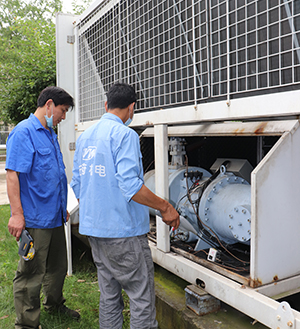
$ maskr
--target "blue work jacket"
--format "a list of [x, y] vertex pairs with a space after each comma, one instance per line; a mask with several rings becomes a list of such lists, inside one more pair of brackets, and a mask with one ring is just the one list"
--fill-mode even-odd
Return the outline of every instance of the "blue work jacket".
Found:
[[79, 232], [85, 235], [106, 238], [130, 237], [144, 234], [149, 231], [149, 208], [136, 202], [131, 199], [141, 188], [144, 182], [143, 177], [142, 155], [140, 151], [139, 136], [134, 130], [124, 125], [119, 117], [111, 113], [105, 113], [99, 121], [79, 136], [74, 157], [73, 177], [70, 184], [74, 191], [76, 197], [80, 200], [79, 223]]
[[67, 180], [62, 156], [55, 132], [50, 127], [50, 131], [44, 128], [36, 116], [31, 114], [29, 118], [22, 121], [11, 132], [7, 140], [6, 168], [15, 171], [19, 173], [20, 195], [22, 205], [27, 228], [53, 228], [63, 225], [62, 217], [66, 222], [67, 190]]

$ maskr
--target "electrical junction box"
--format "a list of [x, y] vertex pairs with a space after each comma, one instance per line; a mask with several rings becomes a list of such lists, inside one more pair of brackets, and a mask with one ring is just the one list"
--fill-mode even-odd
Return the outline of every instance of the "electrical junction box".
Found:
[[216, 249], [212, 248], [210, 248], [209, 251], [208, 255], [207, 260], [214, 262], [216, 259], [218, 252]]
[[231, 172], [237, 176], [244, 178], [249, 184], [251, 181], [251, 173], [253, 169], [253, 168], [249, 162], [245, 159], [241, 159], [223, 158], [218, 158], [211, 167], [210, 169], [212, 172], [216, 172], [222, 164], [226, 161], [231, 161], [227, 164], [226, 168], [227, 171]]

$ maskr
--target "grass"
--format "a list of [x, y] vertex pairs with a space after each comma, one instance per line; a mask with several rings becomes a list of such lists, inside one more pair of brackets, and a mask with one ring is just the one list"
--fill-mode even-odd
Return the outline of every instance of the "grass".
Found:
[[[92, 261], [91, 253], [89, 249], [77, 239], [73, 237], [72, 241], [73, 253], [73, 276], [66, 277], [64, 287], [64, 295], [67, 307], [80, 311], [81, 317], [79, 322], [75, 321], [64, 316], [52, 315], [45, 312], [41, 305], [41, 314], [40, 321], [43, 329], [76, 329], [80, 328], [85, 329], [94, 329], [99, 328], [98, 316], [99, 298], [100, 295], [98, 286], [96, 269]], [[15, 314], [13, 300], [13, 280], [17, 266], [19, 257], [17, 244], [14, 237], [9, 234], [7, 227], [8, 220], [10, 216], [10, 209], [9, 205], [2, 205], [0, 208], [0, 329], [14, 328]], [[125, 307], [123, 312], [124, 318], [123, 329], [129, 328], [129, 318], [130, 318], [128, 298], [125, 293], [123, 295]], [[41, 293], [41, 302], [43, 297]]]

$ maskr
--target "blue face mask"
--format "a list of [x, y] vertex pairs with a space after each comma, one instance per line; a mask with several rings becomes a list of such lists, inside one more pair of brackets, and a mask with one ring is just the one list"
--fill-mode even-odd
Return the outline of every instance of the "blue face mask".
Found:
[[130, 109], [129, 111], [129, 116], [128, 120], [124, 123], [126, 126], [130, 125], [130, 123], [131, 123], [133, 119], [133, 114], [131, 119], [130, 117]]
[[133, 121], [131, 120], [133, 119], [129, 118], [128, 119], [124, 124], [127, 126]]
[[51, 109], [52, 115], [51, 113], [50, 119], [47, 115], [47, 114], [44, 116], [46, 120], [47, 127], [52, 128], [53, 128], [53, 106]]
[[44, 116], [46, 120], [47, 127], [52, 128], [53, 126], [53, 113], [50, 118], [46, 115]]

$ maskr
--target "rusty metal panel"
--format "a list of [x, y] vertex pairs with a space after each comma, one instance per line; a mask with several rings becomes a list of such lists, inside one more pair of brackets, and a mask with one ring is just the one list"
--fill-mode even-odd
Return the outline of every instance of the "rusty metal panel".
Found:
[[253, 171], [251, 175], [251, 249], [250, 271], [251, 286], [254, 287], [282, 280], [300, 274], [300, 268], [299, 264], [300, 254], [300, 241], [299, 237], [300, 227], [299, 215], [300, 177], [300, 154], [299, 150], [300, 140], [300, 131], [298, 122], [290, 132], [285, 132], [266, 156]]
[[[168, 126], [168, 136], [177, 137], [183, 136], [187, 137], [200, 136], [264, 136], [268, 135], [275, 136], [281, 136], [284, 132], [289, 131], [293, 128], [298, 121], [296, 120], [283, 120], [281, 121], [269, 121], [247, 122], [227, 122], [215, 124], [199, 124], [195, 125], [173, 126]], [[141, 135], [144, 137], [153, 137], [154, 133], [154, 128], [150, 127], [144, 130]]]

